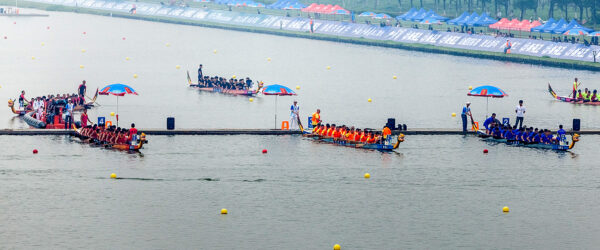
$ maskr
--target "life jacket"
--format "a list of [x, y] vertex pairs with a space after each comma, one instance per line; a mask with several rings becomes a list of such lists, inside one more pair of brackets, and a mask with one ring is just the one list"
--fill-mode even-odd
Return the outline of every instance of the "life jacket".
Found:
[[327, 132], [327, 134], [326, 135], [331, 137], [334, 131], [334, 129], [330, 128]]
[[366, 142], [368, 138], [368, 135], [362, 134], [364, 135], [361, 135], [360, 141], [362, 142]]
[[314, 114], [313, 112], [312, 118], [312, 122], [313, 126], [317, 125], [320, 120], [320, 114], [319, 114], [315, 112]]
[[367, 143], [371, 143], [371, 144], [375, 142], [375, 137], [371, 136], [369, 136], [366, 141]]
[[383, 137], [384, 139], [387, 138], [388, 135], [391, 135], [391, 130], [387, 127], [385, 127], [382, 132]]
[[578, 86], [578, 84], [579, 83], [575, 82], [573, 84], [573, 91], [576, 91]]

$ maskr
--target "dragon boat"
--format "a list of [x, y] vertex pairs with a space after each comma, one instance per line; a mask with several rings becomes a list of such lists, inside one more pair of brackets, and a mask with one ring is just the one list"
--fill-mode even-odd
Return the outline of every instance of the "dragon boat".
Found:
[[532, 143], [528, 143], [514, 140], [510, 140], [498, 138], [495, 138], [489, 135], [482, 131], [477, 131], [477, 136], [481, 138], [485, 141], [497, 143], [502, 143], [513, 146], [525, 147], [532, 148], [545, 149], [559, 151], [568, 151], [572, 149], [579, 140], [579, 134], [573, 134], [571, 142], [565, 141], [565, 144], [554, 144]]
[[189, 86], [198, 90], [205, 92], [209, 92], [227, 94], [231, 95], [250, 96], [256, 96], [262, 88], [264, 83], [260, 82], [258, 84], [258, 88], [254, 90], [248, 89], [226, 89], [215, 87], [207, 87], [201, 86], [197, 84], [193, 84], [193, 83], [190, 77], [189, 72], [187, 72], [187, 77]]
[[549, 93], [553, 96], [553, 98], [562, 102], [566, 102], [574, 104], [576, 104], [591, 105], [596, 106], [600, 105], [600, 101], [589, 102], [585, 102], [582, 100], [566, 96], [558, 96], [554, 90], [552, 88], [550, 84], [548, 84], [548, 89]]
[[74, 136], [78, 137], [82, 142], [98, 146], [102, 146], [108, 148], [125, 151], [138, 151], [142, 149], [143, 145], [148, 143], [145, 133], [140, 134], [138, 139], [133, 141], [128, 144], [107, 144], [103, 142], [99, 142], [92, 139], [81, 134], [82, 128], [78, 128], [75, 126], [72, 127], [75, 132]]
[[[93, 98], [88, 102], [84, 104], [75, 106], [72, 111], [82, 111], [85, 109], [90, 109], [95, 106], [94, 105], [98, 96], [98, 88]], [[22, 116], [28, 113], [28, 111], [23, 109], [16, 109], [15, 107], [15, 103], [16, 99], [9, 99], [8, 102], [8, 107], [11, 109], [12, 113], [17, 115]], [[25, 106], [26, 106], [30, 103], [26, 101], [25, 101]], [[64, 104], [58, 106], [64, 106]]]
[[359, 142], [350, 141], [342, 140], [336, 140], [331, 137], [316, 135], [304, 130], [302, 136], [308, 138], [319, 141], [346, 147], [367, 149], [383, 151], [392, 151], [399, 147], [400, 143], [404, 141], [404, 134], [401, 134], [396, 137], [396, 141], [392, 144], [393, 143], [375, 144], [371, 144]]

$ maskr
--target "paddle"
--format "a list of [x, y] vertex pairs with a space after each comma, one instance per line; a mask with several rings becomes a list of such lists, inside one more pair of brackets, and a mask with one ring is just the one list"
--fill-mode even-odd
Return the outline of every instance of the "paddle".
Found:
[[297, 115], [297, 119], [299, 127], [302, 133], [304, 133], [304, 129], [300, 119], [299, 115]]

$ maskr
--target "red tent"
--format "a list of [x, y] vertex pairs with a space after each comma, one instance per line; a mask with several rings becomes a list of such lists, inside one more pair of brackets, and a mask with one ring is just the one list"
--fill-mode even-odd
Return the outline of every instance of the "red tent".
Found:
[[530, 32], [532, 28], [542, 25], [542, 23], [540, 23], [540, 22], [536, 20], [536, 21], [530, 23], [529, 28], [527, 31]]
[[524, 31], [528, 31], [530, 30], [529, 25], [532, 24], [528, 21], [530, 20], [524, 20], [520, 22], [515, 28], [515, 30]]
[[333, 5], [328, 5], [324, 7], [321, 11], [321, 13], [328, 14], [332, 12], [333, 10]]
[[503, 18], [497, 22], [493, 24], [489, 25], [489, 28], [495, 29], [499, 29], [502, 26], [509, 22], [510, 21], [506, 18]]
[[509, 22], [504, 24], [505, 25], [500, 26], [499, 29], [503, 29], [514, 30], [520, 23], [521, 22], [517, 19], [514, 19]]
[[311, 4], [305, 8], [301, 9], [302, 12], [314, 12], [314, 10], [318, 5], [317, 3], [313, 3]]

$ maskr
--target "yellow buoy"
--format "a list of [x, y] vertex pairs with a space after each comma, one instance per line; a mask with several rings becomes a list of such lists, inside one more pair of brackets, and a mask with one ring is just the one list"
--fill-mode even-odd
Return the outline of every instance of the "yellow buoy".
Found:
[[296, 87], [297, 90], [300, 90], [300, 86], [298, 84]]
[[176, 69], [180, 69], [180, 65], [176, 65]]
[[269, 61], [270, 63], [271, 59], [270, 56], [268, 59], [267, 57], [267, 61]]
[[117, 175], [115, 173], [111, 173], [110, 176], [110, 178], [115, 179], [117, 178]]
[[81, 49], [81, 52], [84, 53], [87, 51], [85, 49]]
[[393, 79], [397, 79], [397, 76], [393, 76]]
[[33, 56], [30, 58], [33, 60], [35, 60], [35, 57]]
[[502, 210], [504, 213], [508, 213], [509, 211], [509, 207], [505, 206], [505, 208], [504, 206]]
[[364, 176], [364, 178], [368, 179], [369, 177], [370, 179], [370, 174], [369, 173], [365, 173]]
[[468, 89], [471, 90], [474, 88], [471, 86], [469, 86]]
[[335, 250], [340, 250], [341, 248], [342, 247], [338, 244], [335, 244], [333, 248]]
[[130, 60], [130, 57], [127, 57], [124, 59], [129, 60]]
[[115, 116], [115, 114], [116, 113], [112, 112], [111, 111], [110, 116]]
[[235, 79], [236, 79], [236, 75], [233, 75], [232, 78]]
[[372, 99], [370, 98], [366, 101], [371, 102], [372, 102]]
[[217, 50], [213, 50], [213, 53], [216, 54], [217, 52]]
[[46, 44], [43, 42], [42, 41], [41, 46], [44, 46]]
[[329, 70], [332, 68], [329, 66], [326, 67], [328, 71]]
[[452, 113], [451, 115], [452, 117], [456, 117], [456, 113]]
[[82, 65], [78, 66], [82, 69], [85, 67]]
[[136, 78], [139, 76], [136, 74], [134, 74], [133, 77]]
[[170, 47], [170, 43], [166, 43], [166, 47]]
[[221, 214], [228, 214], [228, 210], [224, 208], [222, 209], [221, 210]]
[[255, 100], [253, 98], [249, 98], [249, 102], [253, 102]]

